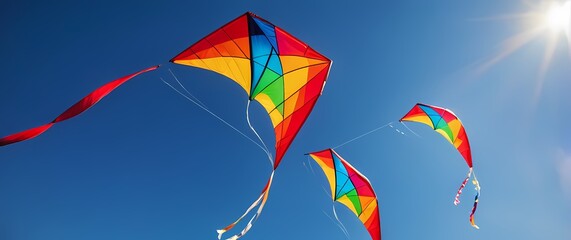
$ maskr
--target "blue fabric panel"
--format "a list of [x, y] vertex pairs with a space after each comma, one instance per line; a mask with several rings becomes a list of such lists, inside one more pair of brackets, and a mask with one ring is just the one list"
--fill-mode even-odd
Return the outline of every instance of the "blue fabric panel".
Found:
[[420, 105], [419, 106], [430, 118], [432, 122], [435, 129], [437, 129], [437, 127], [442, 118], [438, 113], [431, 108], [426, 106]]
[[280, 75], [283, 75], [282, 67], [280, 59], [276, 51], [272, 51], [272, 55], [270, 57], [267, 67], [276, 73]]
[[266, 22], [255, 17], [252, 19], [254, 19], [259, 28], [263, 31], [265, 35], [268, 39], [271, 44], [276, 50], [278, 49], [275, 32], [274, 26]]
[[253, 92], [259, 81], [261, 77], [272, 51], [271, 44], [268, 42], [266, 37], [262, 35], [254, 35], [250, 37], [251, 41], [251, 45], [252, 59], [253, 61], [252, 66], [253, 70], [252, 79], [251, 92]]
[[334, 164], [336, 171], [336, 199], [346, 194], [355, 188], [348, 176], [348, 173], [345, 167], [341, 162], [339, 158], [334, 154], [332, 154]]

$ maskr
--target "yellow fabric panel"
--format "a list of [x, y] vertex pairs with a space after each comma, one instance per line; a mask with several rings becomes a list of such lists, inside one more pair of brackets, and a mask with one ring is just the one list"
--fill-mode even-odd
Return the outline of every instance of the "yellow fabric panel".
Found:
[[408, 117], [401, 119], [404, 121], [411, 121], [423, 123], [433, 128], [434, 130], [434, 127], [430, 118], [426, 115], [422, 114], [423, 115], [417, 115]]
[[264, 108], [268, 113], [274, 109], [276, 107], [270, 97], [266, 94], [262, 92], [256, 96], [255, 100], [259, 102]]
[[223, 58], [225, 59], [227, 64], [226, 66], [230, 68], [231, 72], [233, 72], [236, 77], [237, 78], [232, 78], [236, 81], [245, 89], [247, 88], [246, 92], [249, 96], [250, 94], [251, 82], [251, 75], [250, 60], [246, 59], [238, 58]]
[[363, 211], [359, 217], [360, 220], [364, 223], [370, 218], [377, 208], [377, 203], [378, 202], [374, 201], [367, 206], [363, 210]]
[[452, 139], [450, 139], [449, 135], [444, 131], [441, 129], [436, 129], [435, 131], [439, 133], [452, 144], [453, 144]]
[[448, 122], [448, 124], [452, 132], [454, 141], [457, 137], [462, 126], [461, 122], [457, 119], [451, 120], [453, 121]]
[[463, 142], [461, 139], [457, 138], [456, 139], [454, 142], [455, 149], [456, 148], [458, 148]]
[[348, 199], [347, 195], [343, 195], [343, 196], [336, 200], [337, 201], [345, 205], [356, 215], [358, 215], [358, 214], [353, 204], [349, 198]]
[[307, 83], [308, 79], [308, 72], [309, 74], [308, 68], [304, 68], [288, 73], [283, 76], [284, 78], [284, 98], [286, 98], [292, 95]]
[[332, 196], [332, 199], [334, 199], [334, 195], [335, 187], [334, 185], [336, 181], [335, 180], [335, 170], [327, 165], [333, 164], [331, 163], [328, 164], [323, 161], [332, 161], [332, 159], [326, 159], [320, 158], [312, 154], [309, 155], [319, 164], [319, 165], [323, 170], [326, 176], [329, 183]]
[[213, 71], [223, 75], [233, 80], [239, 84], [246, 91], [249, 96], [250, 92], [251, 82], [251, 77], [250, 60], [242, 58], [224, 57], [217, 57], [213, 58], [201, 59], [181, 60], [177, 60], [173, 62], [180, 64], [201, 68]]
[[174, 60], [173, 63], [184, 65], [191, 66], [208, 70], [210, 70], [202, 60], [198, 59], [193, 59], [191, 60]]
[[274, 128], [283, 121], [284, 118], [283, 117], [279, 111], [274, 111], [270, 113], [269, 112], [270, 119], [271, 117], [272, 124]]
[[302, 68], [304, 69], [297, 70], [288, 74], [284, 75], [284, 98], [287, 99], [284, 103], [284, 109], [283, 113], [285, 119], [296, 111], [297, 102], [301, 92], [299, 91], [307, 82], [308, 72], [309, 68]]
[[283, 118], [281, 114], [277, 110], [271, 111], [276, 107], [270, 97], [264, 93], [260, 93], [256, 96], [255, 100], [259, 102], [269, 114], [272, 124], [274, 128], [281, 122], [283, 121]]
[[371, 202], [375, 200], [375, 197], [369, 196], [359, 196], [359, 199], [361, 203], [362, 207], [363, 208], [367, 207]]
[[310, 59], [305, 57], [299, 56], [279, 56], [282, 64], [283, 73], [287, 73], [296, 69], [308, 66], [309, 65], [314, 65], [326, 62], [322, 60]]

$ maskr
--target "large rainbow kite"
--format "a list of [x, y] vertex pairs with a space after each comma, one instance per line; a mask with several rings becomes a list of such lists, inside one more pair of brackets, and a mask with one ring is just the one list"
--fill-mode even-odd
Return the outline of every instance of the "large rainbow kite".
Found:
[[331, 66], [331, 60], [314, 50], [305, 43], [280, 28], [252, 13], [247, 12], [206, 36], [173, 58], [171, 62], [205, 69], [219, 73], [231, 79], [242, 87], [249, 97], [249, 101], [255, 100], [261, 104], [269, 115], [275, 132], [275, 160], [271, 174], [266, 185], [257, 200], [237, 220], [226, 227], [218, 231], [220, 239], [223, 233], [231, 229], [244, 217], [258, 205], [258, 210], [242, 231], [229, 239], [236, 239], [244, 235], [250, 228], [261, 212], [266, 201], [275, 171], [279, 165], [284, 155], [312, 110], [322, 91]]

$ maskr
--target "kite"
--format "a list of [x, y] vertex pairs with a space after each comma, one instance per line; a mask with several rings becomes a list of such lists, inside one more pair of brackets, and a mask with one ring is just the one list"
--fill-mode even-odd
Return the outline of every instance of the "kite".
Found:
[[332, 199], [346, 205], [359, 219], [364, 225], [371, 236], [373, 240], [381, 240], [381, 231], [377, 197], [368, 179], [358, 171], [332, 149], [327, 149], [317, 152], [309, 153], [310, 156], [317, 162], [324, 172], [330, 185]]
[[241, 233], [234, 235], [230, 239], [237, 239], [245, 234], [259, 215], [267, 199], [274, 173], [292, 142], [312, 110], [321, 93], [326, 81], [332, 61], [314, 50], [305, 43], [278, 27], [251, 12], [247, 12], [221, 27], [189, 47], [170, 60], [170, 62], [209, 70], [226, 76], [241, 86], [248, 95], [248, 109], [252, 100], [259, 102], [269, 115], [275, 134], [275, 159], [269, 180], [258, 198], [237, 221], [218, 231], [220, 239], [224, 232], [229, 230], [254, 208], [259, 205], [257, 212]]
[[470, 216], [470, 223], [474, 228], [479, 229], [479, 227], [475, 224], [474, 215], [478, 204], [480, 192], [480, 186], [475, 174], [473, 170], [473, 166], [470, 145], [463, 125], [458, 117], [450, 110], [435, 106], [419, 103], [418, 103], [399, 121], [407, 121], [423, 123], [431, 127], [449, 141], [458, 151], [463, 157], [469, 168], [469, 172], [459, 188], [455, 197], [454, 204], [457, 205], [460, 203], [459, 197], [471, 176], [474, 173], [474, 178], [472, 182], [474, 185], [476, 190], [476, 194], [473, 207]]
[[160, 66], [152, 66], [154, 67], [147, 68], [140, 71], [123, 77], [112, 81], [100, 87], [89, 94], [61, 114], [52, 121], [46, 124], [26, 130], [1, 138], [0, 139], [0, 146], [3, 146], [30, 139], [35, 137], [41, 134], [50, 128], [56, 123], [61, 122], [74, 117], [80, 114], [96, 104], [98, 102], [119, 86], [140, 74], [157, 69]]

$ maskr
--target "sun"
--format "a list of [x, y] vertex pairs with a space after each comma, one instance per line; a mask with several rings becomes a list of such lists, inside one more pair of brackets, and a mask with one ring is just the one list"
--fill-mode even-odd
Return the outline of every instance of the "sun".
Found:
[[[477, 65], [476, 73], [482, 74], [505, 58], [534, 40], [540, 38], [545, 39], [545, 50], [541, 61], [539, 65], [533, 99], [535, 102], [540, 97], [545, 78], [552, 60], [557, 52], [566, 50], [568, 55], [571, 59], [571, 0], [562, 1], [556, 0], [536, 0], [535, 4], [528, 2], [529, 11], [503, 15], [485, 19], [496, 20], [517, 20], [521, 22], [526, 29], [504, 40], [500, 46], [500, 49], [493, 55]], [[561, 42], [567, 46], [559, 47]]]
[[562, 32], [568, 35], [570, 30], [571, 1], [568, 1], [564, 3], [560, 3], [552, 2], [551, 6], [545, 16], [546, 23], [553, 32], [560, 33]]

